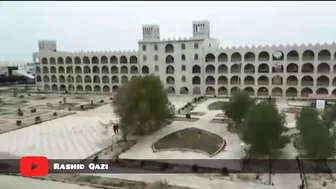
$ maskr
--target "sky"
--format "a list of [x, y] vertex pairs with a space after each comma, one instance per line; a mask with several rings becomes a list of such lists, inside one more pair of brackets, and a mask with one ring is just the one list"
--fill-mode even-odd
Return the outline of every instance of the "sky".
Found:
[[336, 2], [238, 2], [184, 2], [180, 1], [172, 2], [118, 2], [114, 1], [99, 2], [95, 1], [89, 2], [59, 2], [20, 2], [16, 1], [10, 2], [0, 1], [0, 61], [32, 61], [32, 53], [38, 51], [37, 40], [56, 40], [58, 50], [63, 51], [96, 50], [137, 50], [137, 41], [142, 38], [142, 24], [159, 24], [161, 38], [186, 37], [192, 36], [192, 20], [210, 20], [211, 37], [219, 40], [221, 46], [270, 45], [274, 44], [329, 43], [336, 41], [336, 10]]

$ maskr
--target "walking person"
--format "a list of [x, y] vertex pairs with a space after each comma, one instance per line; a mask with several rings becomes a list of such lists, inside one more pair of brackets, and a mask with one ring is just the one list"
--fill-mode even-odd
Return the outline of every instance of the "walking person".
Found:
[[115, 124], [114, 123], [113, 128], [114, 133], [117, 133], [117, 124]]
[[97, 162], [99, 157], [98, 156], [97, 154], [93, 159], [93, 163], [96, 163]]
[[119, 123], [118, 123], [114, 126], [116, 126], [116, 133], [119, 133]]

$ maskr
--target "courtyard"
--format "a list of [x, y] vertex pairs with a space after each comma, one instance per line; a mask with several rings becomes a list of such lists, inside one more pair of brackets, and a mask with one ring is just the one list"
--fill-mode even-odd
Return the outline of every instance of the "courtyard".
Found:
[[[43, 99], [35, 100], [38, 95], [18, 94], [26, 98], [15, 98], [8, 95], [3, 97], [3, 102], [12, 101], [15, 99], [25, 99], [26, 102], [19, 105], [26, 114], [25, 109], [35, 108], [42, 119], [46, 119], [45, 113], [52, 116], [55, 111], [60, 115], [67, 115], [62, 117], [36, 124], [25, 128], [21, 128], [14, 123], [18, 117], [16, 113], [18, 109], [2, 107], [2, 111], [12, 112], [0, 116], [0, 129], [7, 131], [14, 130], [0, 135], [0, 143], [5, 144], [0, 147], [0, 152], [7, 152], [15, 156], [34, 155], [43, 155], [53, 159], [84, 159], [110, 146], [112, 142], [111, 139], [112, 131], [110, 130], [106, 133], [102, 134], [102, 127], [100, 122], [107, 123], [111, 120], [114, 121], [118, 118], [114, 114], [111, 105], [111, 101], [109, 96], [93, 95], [84, 95], [66, 96], [66, 101], [70, 103], [78, 103], [77, 108], [84, 104], [90, 106], [90, 100], [101, 106], [86, 110], [80, 110], [78, 111], [74, 110], [70, 111], [65, 108], [61, 110], [54, 110], [63, 100], [65, 95], [61, 94], [45, 95], [39, 95], [47, 97]], [[190, 98], [178, 98], [172, 97], [172, 102], [177, 107], [184, 106]], [[37, 114], [33, 114], [26, 118], [32, 117], [31, 119], [35, 118]], [[105, 101], [102, 104], [101, 100]]]
[[[7, 98], [14, 102], [18, 99], [27, 101], [12, 109], [2, 105], [2, 111], [13, 111], [13, 113], [1, 115], [1, 120], [19, 119], [15, 113], [18, 107], [22, 109], [27, 117], [36, 117], [38, 112], [41, 116], [55, 112], [67, 114], [72, 114], [12, 131], [0, 135], [1, 146], [0, 151], [9, 153], [13, 156], [36, 155], [44, 155], [51, 159], [85, 159], [111, 146], [112, 142], [111, 137], [113, 133], [111, 128], [104, 134], [101, 124], [116, 120], [113, 110], [110, 97], [89, 95], [66, 96], [66, 103], [75, 104], [74, 108], [83, 105], [90, 105], [92, 101], [99, 106], [84, 110], [80, 108], [69, 111], [67, 105], [63, 105], [63, 109], [59, 110], [58, 106], [64, 103], [64, 95], [58, 94], [44, 98], [40, 96], [27, 94], [22, 98], [4, 97], [5, 103]], [[178, 111], [189, 103], [193, 104], [191, 109], [177, 117], [185, 117], [186, 112], [198, 120], [191, 122], [182, 120], [173, 122], [152, 135], [140, 138], [134, 146], [125, 152], [119, 155], [119, 159], [150, 159], [158, 161], [181, 160], [180, 163], [212, 167], [219, 167], [228, 162], [225, 166], [231, 170], [239, 170], [241, 165], [237, 160], [235, 165], [228, 159], [241, 159], [246, 155], [238, 135], [227, 130], [227, 123], [211, 123], [212, 120], [223, 114], [221, 110], [209, 110], [209, 105], [219, 101], [228, 101], [228, 99], [209, 98], [199, 103], [192, 103], [193, 97], [170, 96], [169, 99]], [[197, 178], [202, 179], [205, 184], [192, 188], [206, 187], [208, 181], [228, 184], [232, 182], [257, 184], [269, 182], [269, 174], [259, 174], [260, 178], [257, 182], [254, 178], [256, 174], [246, 175], [231, 175], [227, 177], [221, 177], [215, 174], [197, 174], [188, 176], [188, 179]], [[196, 142], [190, 146], [178, 146], [184, 142], [176, 142], [174, 147], [169, 145], [169, 140], [164, 143], [162, 150], [154, 150], [155, 144], [167, 136], [181, 132], [189, 129], [194, 130], [190, 136], [181, 134], [188, 140], [192, 137]], [[186, 185], [174, 178], [158, 174], [157, 176], [142, 174], [130, 174], [126, 177], [122, 175], [109, 174], [100, 176], [118, 178], [122, 179], [149, 180], [166, 178], [169, 182], [184, 186]], [[288, 187], [300, 185], [298, 174], [274, 174], [271, 181], [278, 186]], [[307, 105], [307, 102], [277, 100], [277, 105], [280, 110], [289, 111], [289, 109]], [[221, 142], [215, 142], [202, 147], [197, 142], [197, 137], [212, 135], [212, 133], [219, 137]], [[290, 142], [281, 152], [281, 158], [293, 159], [298, 154]], [[286, 113], [287, 126], [290, 133], [295, 133], [295, 113]], [[30, 108], [34, 108], [38, 111], [32, 115], [28, 116]], [[6, 126], [0, 125], [2, 130]], [[107, 153], [103, 157], [110, 157]], [[217, 160], [215, 161], [203, 161], [205, 160]], [[9, 128], [18, 127], [14, 125]], [[216, 188], [215, 184], [210, 185]]]

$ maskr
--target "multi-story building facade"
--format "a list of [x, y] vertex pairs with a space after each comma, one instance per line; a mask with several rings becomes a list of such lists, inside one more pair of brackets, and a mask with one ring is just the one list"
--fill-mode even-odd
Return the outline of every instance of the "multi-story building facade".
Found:
[[246, 91], [255, 96], [302, 97], [306, 97], [310, 94], [321, 95], [336, 95], [336, 44], [296, 45], [264, 46], [221, 48], [218, 41], [210, 37], [210, 25], [208, 21], [194, 21], [192, 25], [193, 37], [186, 39], [160, 39], [160, 30], [158, 25], [143, 25], [143, 39], [138, 42], [138, 51], [98, 52], [66, 52], [58, 51], [56, 47], [56, 41], [39, 41], [39, 52], [33, 54], [36, 65], [36, 82], [43, 90], [49, 91], [101, 92], [108, 93], [115, 92], [121, 84], [128, 82], [133, 77], [139, 75], [154, 74], [159, 76], [172, 94], [191, 95], [208, 95], [227, 96], [240, 89]]

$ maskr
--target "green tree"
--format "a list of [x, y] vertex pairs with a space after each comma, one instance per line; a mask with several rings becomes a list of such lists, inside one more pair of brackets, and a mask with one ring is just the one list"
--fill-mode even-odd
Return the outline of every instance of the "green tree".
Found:
[[144, 135], [149, 134], [156, 131], [161, 128], [166, 124], [169, 119], [173, 118], [174, 113], [175, 109], [168, 99], [167, 94], [161, 81], [159, 77], [152, 75], [148, 75], [143, 77], [139, 76], [134, 78], [128, 83], [120, 87], [113, 101], [113, 105], [114, 111], [120, 118], [120, 124], [121, 130], [124, 135], [124, 139], [126, 139], [127, 135], [131, 133], [138, 135]]
[[309, 157], [316, 158], [326, 158], [331, 156], [334, 154], [335, 146], [335, 138], [330, 131], [329, 121], [325, 120], [325, 116], [320, 116], [317, 110], [313, 108], [309, 107], [304, 107], [301, 111], [297, 119], [297, 127], [300, 131], [301, 137], [301, 146], [306, 152]]
[[246, 143], [250, 144], [250, 151], [259, 154], [267, 155], [271, 155], [274, 151], [285, 146], [284, 142], [286, 143], [290, 141], [281, 136], [283, 129], [284, 123], [284, 114], [279, 113], [278, 109], [274, 105], [267, 102], [261, 102], [257, 104], [252, 106], [251, 106], [244, 120], [243, 125], [243, 138]]
[[320, 120], [318, 111], [316, 109], [309, 107], [303, 107], [300, 112], [298, 116], [297, 117], [296, 125], [298, 130], [302, 133], [304, 133], [307, 128], [311, 128], [311, 125], [316, 125], [320, 124]]
[[226, 116], [233, 120], [238, 128], [238, 126], [239, 126], [249, 109], [251, 105], [255, 104], [254, 103], [254, 99], [251, 98], [247, 92], [243, 91], [238, 91], [232, 95], [229, 101], [229, 103], [222, 107], [222, 109]]
[[333, 126], [333, 122], [335, 122], [336, 120], [336, 104], [334, 104], [330, 107], [332, 108], [329, 108], [325, 109], [324, 116], [326, 117], [324, 118], [331, 122], [330, 124], [332, 124], [329, 126]]

